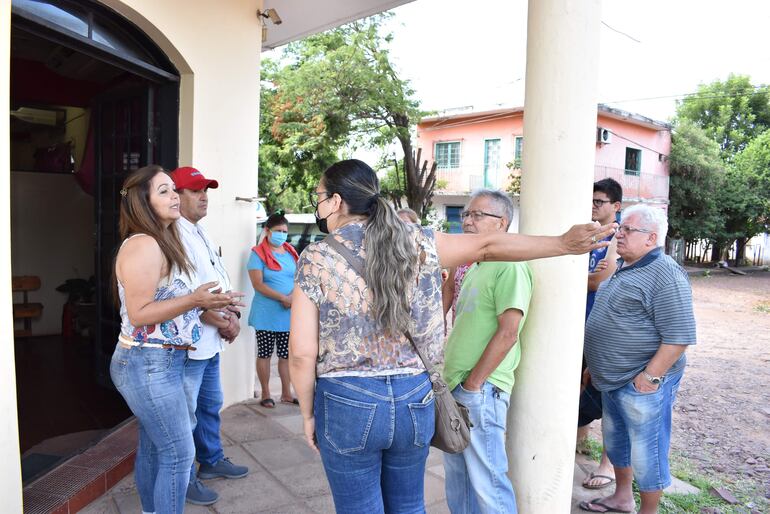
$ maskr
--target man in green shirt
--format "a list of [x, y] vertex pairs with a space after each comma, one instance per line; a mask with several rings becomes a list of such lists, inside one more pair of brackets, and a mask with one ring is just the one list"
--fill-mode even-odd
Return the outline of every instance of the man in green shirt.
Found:
[[[526, 263], [502, 262], [473, 263], [465, 274], [457, 304], [457, 317], [446, 346], [444, 376], [456, 399], [468, 407], [473, 425], [470, 445], [460, 454], [444, 456], [447, 502], [451, 513], [516, 513], [515, 493], [507, 476], [508, 462], [505, 450], [505, 432], [510, 395], [514, 382], [514, 372], [520, 361], [521, 353], [519, 338], [526, 319], [533, 283], [531, 270]], [[513, 215], [512, 200], [502, 191], [484, 189], [474, 193], [462, 216], [464, 233], [507, 232]]]

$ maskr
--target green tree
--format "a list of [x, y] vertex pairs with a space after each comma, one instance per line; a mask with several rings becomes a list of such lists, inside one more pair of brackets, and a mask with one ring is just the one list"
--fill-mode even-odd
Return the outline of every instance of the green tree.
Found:
[[718, 80], [711, 83], [700, 85], [697, 93], [681, 100], [677, 108], [677, 118], [682, 119], [689, 119], [702, 128], [710, 138], [719, 144], [723, 161], [729, 162], [748, 145], [752, 139], [770, 127], [770, 90], [766, 85], [753, 86], [748, 76], [730, 74], [724, 82]]
[[263, 144], [277, 143], [276, 152], [267, 149], [261, 157], [278, 159], [282, 171], [280, 184], [297, 191], [307, 191], [308, 183], [314, 183], [322, 170], [315, 167], [332, 155], [336, 156], [347, 141], [383, 149], [396, 140], [405, 155], [399, 173], [402, 179], [403, 193], [409, 206], [420, 214], [429, 202], [435, 183], [435, 166], [418, 166], [419, 159], [413, 150], [411, 142], [413, 124], [423, 115], [408, 82], [400, 78], [391, 63], [388, 46], [393, 37], [391, 33], [383, 34], [382, 26], [391, 15], [386, 13], [357, 21], [333, 30], [287, 45], [279, 65], [272, 68], [269, 78], [274, 88], [265, 101], [273, 100], [272, 118], [263, 125], [260, 137]]
[[729, 234], [738, 241], [737, 259], [742, 258], [746, 242], [755, 235], [767, 231], [770, 220], [770, 129], [753, 139], [734, 159], [734, 164], [728, 169], [726, 184], [721, 195], [726, 219], [726, 228]]
[[724, 228], [724, 220], [718, 200], [718, 194], [725, 179], [724, 165], [720, 157], [720, 149], [717, 143], [710, 139], [703, 130], [687, 119], [682, 119], [675, 123], [672, 139], [672, 149], [669, 157], [670, 171], [670, 193], [669, 218], [670, 232], [672, 236], [678, 235], [686, 240], [725, 239]]
[[345, 133], [332, 118], [325, 117], [323, 113], [312, 113], [307, 111], [303, 103], [290, 96], [282, 86], [289, 72], [272, 61], [264, 60], [262, 66], [263, 83], [261, 89], [259, 167], [258, 177], [260, 194], [265, 198], [265, 206], [269, 213], [280, 207], [294, 213], [308, 210], [311, 192], [322, 172], [338, 159], [338, 152], [345, 142]]

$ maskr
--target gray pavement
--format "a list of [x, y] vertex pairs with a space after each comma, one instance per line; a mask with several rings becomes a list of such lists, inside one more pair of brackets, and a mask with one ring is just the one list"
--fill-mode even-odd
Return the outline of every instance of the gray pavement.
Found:
[[[187, 505], [186, 512], [231, 514], [262, 513], [321, 514], [334, 512], [333, 504], [320, 459], [314, 451], [307, 447], [302, 437], [302, 420], [297, 406], [278, 403], [274, 409], [262, 408], [256, 399], [231, 406], [222, 412], [222, 437], [226, 455], [236, 463], [249, 466], [251, 472], [247, 477], [235, 480], [217, 479], [205, 481], [207, 485], [219, 493], [220, 501], [209, 507]], [[132, 476], [128, 476], [80, 512], [92, 514], [137, 514], [142, 512]], [[449, 513], [445, 500], [444, 475], [441, 452], [431, 448], [425, 479], [425, 501], [428, 514]], [[576, 455], [573, 488], [572, 513], [582, 512], [576, 507], [580, 501], [610, 494], [611, 487], [598, 491], [590, 491], [581, 487], [582, 481], [596, 464], [583, 455]], [[668, 492], [698, 492], [694, 487], [677, 480]], [[271, 383], [271, 391], [281, 391], [275, 371]]]

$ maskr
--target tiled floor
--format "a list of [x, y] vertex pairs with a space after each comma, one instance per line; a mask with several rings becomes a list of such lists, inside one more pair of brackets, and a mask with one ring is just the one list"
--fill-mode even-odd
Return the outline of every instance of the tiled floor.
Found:
[[[238, 480], [217, 479], [206, 481], [207, 485], [219, 493], [220, 501], [209, 507], [187, 505], [185, 512], [193, 514], [200, 513], [243, 514], [260, 513], [322, 514], [334, 512], [332, 499], [319, 457], [306, 445], [302, 436], [302, 421], [298, 407], [278, 402], [273, 409], [262, 408], [256, 399], [231, 406], [222, 412], [222, 438], [226, 456], [230, 457], [235, 463], [250, 466], [250, 475]], [[131, 474], [112, 487], [108, 484], [106, 493], [80, 511], [91, 514], [135, 514], [142, 512]], [[449, 514], [445, 499], [443, 466], [441, 452], [431, 448], [425, 478], [425, 500], [428, 514]], [[581, 512], [577, 507], [578, 502], [609, 493], [608, 489], [598, 492], [581, 488], [582, 481], [595, 466], [586, 456], [576, 455], [571, 513]], [[274, 360], [270, 385], [274, 399], [281, 388]], [[672, 490], [678, 492], [694, 492], [692, 486], [676, 480]]]

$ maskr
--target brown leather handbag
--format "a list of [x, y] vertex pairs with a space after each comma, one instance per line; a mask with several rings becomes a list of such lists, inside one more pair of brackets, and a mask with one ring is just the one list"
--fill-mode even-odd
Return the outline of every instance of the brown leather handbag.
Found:
[[[448, 453], [453, 454], [462, 452], [468, 445], [470, 441], [470, 429], [471, 425], [468, 408], [456, 400], [452, 395], [436, 366], [429, 362], [419, 348], [408, 331], [403, 333], [411, 343], [428, 372], [434, 394], [435, 422], [435, 431], [430, 445]], [[355, 255], [339, 241], [331, 235], [326, 237], [324, 241], [342, 256], [361, 277], [365, 277], [363, 260]]]

